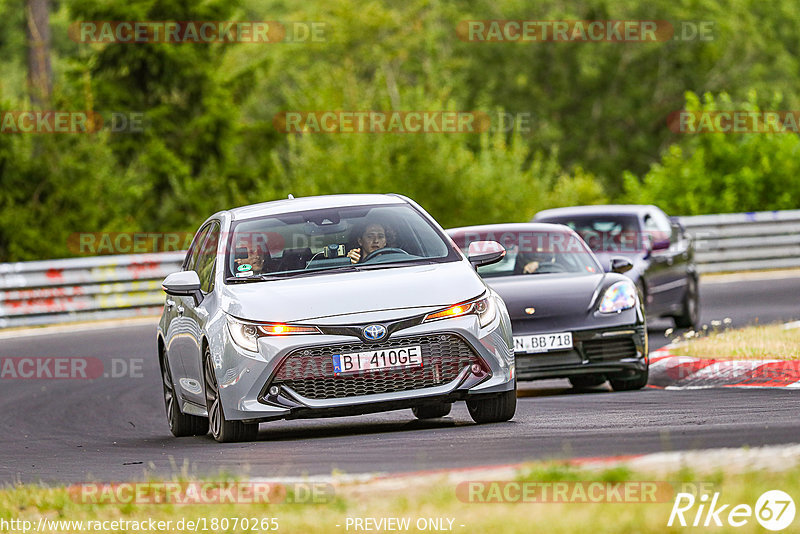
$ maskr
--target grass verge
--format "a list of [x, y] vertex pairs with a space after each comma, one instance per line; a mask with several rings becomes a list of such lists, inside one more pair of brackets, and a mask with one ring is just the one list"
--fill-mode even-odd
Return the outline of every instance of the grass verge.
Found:
[[669, 352], [676, 355], [703, 358], [745, 360], [762, 360], [766, 359], [789, 360], [800, 360], [800, 328], [786, 328], [782, 325], [757, 325], [738, 329], [725, 329], [720, 331], [713, 329], [696, 332], [688, 332], [676, 340], [679, 344]]
[[[436, 529], [418, 529], [417, 521], [442, 520], [434, 525], [450, 526], [452, 532], [475, 533], [481, 532], [526, 533], [535, 532], [568, 533], [589, 531], [595, 533], [650, 533], [698, 531], [691, 526], [700, 502], [684, 514], [689, 527], [667, 526], [676, 493], [682, 490], [699, 491], [710, 496], [719, 491], [719, 504], [731, 504], [721, 516], [724, 526], [712, 528], [717, 532], [763, 532], [754, 515], [740, 529], [729, 526], [725, 522], [729, 511], [738, 503], [754, 507], [760, 495], [769, 490], [781, 489], [800, 503], [800, 465], [781, 472], [753, 471], [729, 474], [722, 472], [699, 476], [686, 469], [674, 472], [664, 478], [674, 490], [668, 496], [659, 491], [660, 502], [531, 502], [501, 503], [469, 502], [469, 492], [461, 491], [468, 482], [449, 483], [445, 480], [391, 490], [370, 490], [369, 483], [337, 486], [334, 497], [323, 504], [207, 504], [185, 505], [163, 504], [81, 504], [63, 487], [53, 488], [25, 485], [0, 490], [0, 520], [24, 519], [36, 524], [41, 516], [51, 520], [92, 521], [124, 520], [129, 521], [171, 521], [173, 527], [157, 530], [161, 532], [179, 532], [176, 524], [179, 519], [205, 521], [206, 529], [201, 526], [197, 531], [240, 532], [264, 532], [276, 529], [232, 528], [231, 518], [275, 518], [278, 532], [316, 533], [356, 532], [352, 522], [355, 518], [409, 518], [408, 532], [431, 531]], [[655, 480], [652, 475], [620, 467], [599, 471], [552, 463], [538, 463], [519, 471], [513, 483], [521, 484], [566, 483], [585, 487], [591, 482], [600, 482], [607, 485]], [[155, 532], [150, 530], [117, 524], [116, 532]], [[219, 525], [220, 518], [228, 518], [228, 529]], [[218, 520], [216, 528], [211, 529], [213, 518]], [[796, 517], [790, 531], [800, 523]], [[49, 532], [59, 532], [51, 525]], [[490, 494], [482, 492], [484, 499]]]

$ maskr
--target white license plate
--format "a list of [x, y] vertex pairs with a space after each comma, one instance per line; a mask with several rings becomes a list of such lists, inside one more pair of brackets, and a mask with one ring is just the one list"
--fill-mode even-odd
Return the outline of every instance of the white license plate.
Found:
[[529, 353], [546, 352], [556, 350], [572, 349], [573, 345], [572, 333], [568, 332], [554, 333], [532, 335], [520, 336], [514, 336], [514, 348], [515, 352], [525, 352]]
[[354, 353], [340, 354], [333, 355], [334, 374], [362, 371], [368, 371], [397, 368], [416, 367], [423, 367], [421, 346], [411, 346], [409, 347], [398, 347], [387, 349], [381, 349]]

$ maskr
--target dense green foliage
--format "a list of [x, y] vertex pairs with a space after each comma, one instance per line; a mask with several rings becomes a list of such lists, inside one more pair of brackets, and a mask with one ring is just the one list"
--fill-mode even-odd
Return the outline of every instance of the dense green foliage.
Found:
[[[628, 200], [638, 203], [657, 203], [667, 211], [689, 215], [695, 214], [740, 212], [744, 211], [794, 209], [800, 205], [800, 138], [792, 133], [752, 133], [731, 135], [722, 133], [688, 135], [689, 139], [681, 145], [673, 145], [663, 155], [660, 163], [654, 164], [641, 183], [630, 172], [625, 175]], [[706, 94], [702, 105], [696, 94], [688, 93], [686, 110], [714, 112], [718, 110], [759, 111], [752, 94], [748, 105], [735, 105], [725, 93], [718, 99]], [[778, 102], [768, 109], [779, 109]]]
[[[344, 192], [399, 192], [415, 198], [446, 226], [530, 219], [537, 210], [554, 206], [622, 200], [658, 203], [674, 214], [796, 208], [800, 184], [795, 168], [796, 135], [677, 135], [667, 128], [666, 115], [687, 105], [701, 106], [691, 94], [725, 95], [717, 103], [800, 110], [797, 91], [800, 9], [792, 2], [753, 0], [594, 0], [562, 1], [416, 0], [404, 2], [341, 0], [276, 1], [233, 0], [65, 0], [51, 3], [54, 98], [50, 109], [144, 112], [145, 128], [139, 133], [0, 135], [0, 261], [68, 256], [67, 237], [74, 232], [121, 231], [192, 231], [215, 210], [281, 197]], [[323, 42], [252, 44], [85, 44], [69, 39], [69, 25], [80, 20], [251, 20], [318, 21], [326, 23]], [[456, 31], [459, 21], [480, 19], [624, 19], [714, 21], [714, 39], [647, 43], [478, 43], [461, 41]], [[276, 114], [290, 110], [468, 110], [531, 115], [530, 128], [474, 134], [283, 134], [272, 125]], [[0, 110], [29, 109], [25, 83], [24, 0], [0, 0]], [[717, 105], [711, 97], [702, 106]]]

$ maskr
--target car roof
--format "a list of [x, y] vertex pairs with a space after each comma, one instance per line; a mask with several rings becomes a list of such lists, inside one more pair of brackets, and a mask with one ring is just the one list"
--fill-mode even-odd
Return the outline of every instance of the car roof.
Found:
[[480, 225], [447, 229], [446, 232], [451, 235], [458, 233], [474, 232], [476, 233], [495, 232], [499, 233], [506, 232], [551, 232], [558, 231], [562, 232], [573, 233], [573, 230], [567, 226], [560, 224], [536, 222], [530, 223], [507, 223]]
[[620, 204], [614, 205], [589, 205], [548, 209], [539, 212], [535, 215], [534, 220], [538, 220], [547, 217], [557, 217], [587, 215], [641, 215], [646, 212], [654, 210], [659, 210], [658, 206], [650, 205]]
[[399, 205], [408, 203], [401, 196], [390, 194], [342, 194], [340, 195], [326, 195], [283, 199], [239, 207], [229, 210], [233, 220], [241, 220], [272, 215], [319, 209], [354, 206], [397, 204]]

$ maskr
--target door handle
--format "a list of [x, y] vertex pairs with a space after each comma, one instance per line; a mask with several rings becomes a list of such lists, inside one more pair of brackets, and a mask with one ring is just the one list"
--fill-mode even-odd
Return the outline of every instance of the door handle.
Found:
[[167, 310], [173, 310], [171, 309], [175, 306], [175, 302], [171, 299], [167, 298], [166, 303]]
[[179, 305], [177, 308], [177, 312], [179, 316], [183, 316], [184, 312], [184, 307]]

